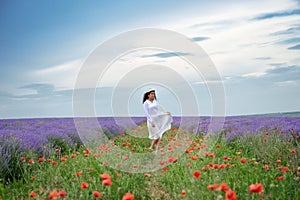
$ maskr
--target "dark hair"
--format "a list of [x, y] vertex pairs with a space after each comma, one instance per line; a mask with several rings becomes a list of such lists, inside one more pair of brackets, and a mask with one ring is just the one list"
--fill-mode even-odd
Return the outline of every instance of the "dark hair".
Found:
[[[148, 99], [148, 95], [152, 92], [155, 92], [155, 90], [151, 90], [147, 92], [146, 92], [143, 97], [143, 103]], [[154, 97], [155, 101], [156, 99], [156, 94]]]

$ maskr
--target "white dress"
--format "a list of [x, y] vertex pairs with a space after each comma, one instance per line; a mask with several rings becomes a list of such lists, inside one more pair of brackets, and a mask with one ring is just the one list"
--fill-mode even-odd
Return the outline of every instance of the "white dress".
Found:
[[[155, 140], [161, 138], [164, 132], [165, 132], [171, 128], [171, 124], [173, 120], [171, 114], [170, 114], [160, 111], [156, 100], [153, 100], [153, 102], [146, 100], [143, 105], [144, 105], [144, 109], [147, 117], [147, 124], [149, 133], [149, 137], [151, 140]], [[155, 125], [155, 127], [152, 127], [151, 123], [153, 122]]]

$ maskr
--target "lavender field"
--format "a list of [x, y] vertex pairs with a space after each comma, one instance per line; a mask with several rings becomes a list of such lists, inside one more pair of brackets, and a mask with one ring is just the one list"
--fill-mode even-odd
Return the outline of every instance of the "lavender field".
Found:
[[[189, 147], [184, 149], [183, 155], [167, 157], [167, 161], [159, 161], [162, 169], [155, 172], [131, 175], [121, 170], [110, 168], [105, 161], [97, 164], [90, 157], [104, 156], [105, 154], [95, 154], [89, 157], [91, 151], [82, 142], [72, 118], [24, 119], [9, 119], [0, 121], [0, 199], [25, 199], [29, 198], [46, 199], [62, 198], [73, 199], [89, 199], [102, 197], [106, 199], [167, 199], [178, 199], [182, 198], [191, 199], [222, 199], [225, 191], [225, 199], [266, 199], [295, 199], [299, 198], [300, 175], [299, 156], [300, 117], [279, 117], [243, 116], [241, 117], [226, 117], [220, 129], [213, 134], [209, 132], [211, 125], [211, 117], [174, 117], [171, 130], [166, 133], [161, 148], [161, 155], [174, 150], [181, 143], [174, 143], [172, 147], [169, 142], [177, 135], [191, 133], [195, 136], [186, 140], [190, 140]], [[124, 149], [129, 153], [151, 153], [147, 148], [150, 144], [147, 134], [144, 117], [134, 117], [132, 118], [97, 118], [102, 130], [89, 128], [90, 131], [100, 132], [109, 138], [110, 145]], [[109, 182], [105, 184], [93, 179], [101, 174], [110, 174]], [[144, 191], [143, 187], [148, 187], [155, 182], [157, 187], [164, 185], [162, 193], [148, 189]], [[76, 155], [82, 165], [73, 165], [69, 158], [75, 159]], [[77, 176], [59, 171], [67, 168]], [[82, 186], [67, 186], [70, 180]], [[134, 137], [130, 133], [144, 134], [144, 137]], [[46, 178], [50, 174], [60, 174], [51, 179]], [[204, 139], [208, 137], [213, 138], [213, 143]], [[281, 189], [287, 193], [273, 193]], [[111, 148], [108, 144], [101, 147], [107, 149]], [[220, 171], [209, 172], [219, 167]], [[197, 192], [196, 188], [201, 186], [202, 190]], [[118, 165], [127, 161], [123, 158]], [[242, 184], [240, 180], [245, 180], [247, 184]], [[87, 188], [91, 188], [90, 192], [84, 192]], [[139, 168], [138, 163], [132, 168]], [[206, 177], [205, 181], [201, 182], [202, 177]], [[210, 190], [217, 190], [216, 195]], [[255, 189], [251, 184], [261, 188]], [[88, 127], [88, 122], [82, 121]], [[84, 184], [90, 182], [90, 187]], [[235, 175], [241, 179], [234, 179]], [[171, 182], [167, 177], [172, 177]], [[112, 186], [110, 190], [106, 188]], [[81, 174], [85, 175], [83, 179]]]

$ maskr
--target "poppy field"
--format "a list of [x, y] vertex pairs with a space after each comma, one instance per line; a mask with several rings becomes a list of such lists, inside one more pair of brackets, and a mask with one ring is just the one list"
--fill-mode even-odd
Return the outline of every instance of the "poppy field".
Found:
[[[300, 150], [300, 117], [274, 117], [240, 116], [238, 117], [226, 117], [221, 130], [211, 133], [209, 129], [211, 119], [207, 117], [190, 118], [186, 117], [185, 121], [193, 122], [188, 126], [181, 127], [182, 117], [173, 117], [172, 128], [164, 134], [158, 152], [148, 149], [151, 143], [148, 135], [145, 117], [132, 117], [135, 126], [120, 127], [113, 118], [98, 118], [102, 131], [95, 129], [95, 133], [99, 134], [99, 139], [104, 141], [98, 145], [90, 146], [83, 143], [71, 118], [0, 120], [0, 199], [121, 199], [125, 200], [136, 199], [213, 199], [224, 200], [247, 199], [300, 199], [300, 166], [299, 162]], [[194, 121], [200, 121], [196, 125]]]

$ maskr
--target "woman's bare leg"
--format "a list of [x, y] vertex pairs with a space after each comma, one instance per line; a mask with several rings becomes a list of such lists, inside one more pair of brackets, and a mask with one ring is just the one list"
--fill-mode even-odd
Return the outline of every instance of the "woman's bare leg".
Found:
[[154, 146], [156, 142], [156, 140], [152, 140], [152, 141], [151, 145], [149, 149], [154, 149]]
[[160, 142], [160, 138], [156, 140], [156, 151], [158, 151]]

